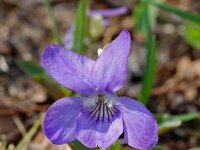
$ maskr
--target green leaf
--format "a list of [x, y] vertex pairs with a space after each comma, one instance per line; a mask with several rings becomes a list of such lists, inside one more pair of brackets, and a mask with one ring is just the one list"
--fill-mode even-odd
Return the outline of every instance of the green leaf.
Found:
[[174, 118], [181, 120], [183, 122], [190, 121], [195, 119], [199, 119], [200, 118], [200, 114], [195, 112], [191, 112], [182, 114], [176, 115], [171, 117]]
[[173, 115], [165, 114], [161, 116], [158, 116], [157, 119], [159, 127], [159, 134], [162, 134], [170, 130], [178, 127], [182, 125], [183, 122], [192, 121], [190, 120], [198, 119], [200, 118], [200, 114], [196, 112], [188, 112], [190, 113], [186, 113], [177, 115]]
[[42, 76], [46, 74], [43, 68], [38, 65], [28, 61], [17, 61], [18, 66], [28, 75], [32, 77], [37, 76]]
[[117, 142], [116, 142], [108, 148], [106, 149], [109, 150], [120, 150], [122, 146], [122, 145]]
[[159, 145], [155, 146], [152, 150], [165, 150], [165, 148], [163, 146]]
[[153, 82], [155, 77], [156, 63], [157, 51], [157, 47], [155, 38], [152, 37], [151, 32], [151, 28], [149, 22], [149, 8], [148, 4], [145, 4], [145, 13], [144, 18], [145, 22], [144, 23], [145, 27], [146, 39], [147, 40], [146, 47], [147, 51], [146, 58], [146, 63], [144, 71], [144, 76], [143, 76], [141, 92], [140, 91], [139, 99], [142, 103], [147, 104], [149, 98], [151, 93]]
[[68, 95], [72, 94], [71, 90], [68, 89], [62, 86], [61, 86], [57, 83], [49, 76], [46, 73], [42, 67], [38, 65], [28, 61], [17, 61], [17, 65], [29, 76], [36, 81], [42, 85], [46, 87], [49, 94], [49, 95], [55, 99], [58, 99], [65, 96], [70, 96]]
[[[141, 2], [139, 3], [134, 7], [133, 18], [136, 30], [144, 34], [146, 32], [145, 25], [146, 27], [145, 22], [145, 10], [146, 12], [145, 7], [145, 3]], [[153, 5], [150, 5], [148, 6], [151, 11], [149, 11], [149, 16], [148, 14], [149, 20], [150, 28], [153, 29], [156, 23], [156, 19], [158, 14], [158, 8]]]
[[74, 32], [73, 49], [75, 51], [80, 53], [84, 53], [85, 44], [84, 43], [85, 37], [87, 32], [86, 31], [86, 27], [88, 26], [86, 26], [88, 18], [87, 17], [87, 4], [88, 0], [80, 0], [79, 3], [78, 8], [76, 14], [75, 30]]
[[200, 25], [190, 22], [189, 22], [185, 24], [184, 27], [184, 38], [187, 43], [198, 49], [200, 49]]
[[142, 33], [145, 33], [145, 25], [144, 20], [145, 22], [144, 17], [145, 13], [144, 12], [144, 4], [142, 3], [138, 3], [136, 7], [134, 7], [133, 17], [133, 21], [135, 25], [136, 30]]
[[51, 3], [51, 0], [45, 0], [45, 5], [47, 12], [47, 14], [51, 24], [51, 29], [54, 36], [55, 41], [60, 44], [62, 43], [62, 39], [59, 32], [58, 28], [56, 24], [56, 21], [55, 16], [54, 16], [52, 7], [50, 3]]
[[160, 118], [162, 119], [158, 122], [159, 128], [159, 135], [163, 134], [168, 131], [172, 129], [176, 128], [182, 125], [182, 121], [176, 118], [172, 118], [172, 117], [168, 115], [161, 116], [164, 118]]
[[196, 13], [195, 13], [188, 11], [182, 9], [168, 4], [166, 3], [161, 3], [154, 0], [145, 0], [145, 1], [150, 3], [151, 4], [155, 5], [155, 6], [159, 7], [159, 8], [169, 12], [175, 14], [180, 17], [187, 20], [192, 21], [192, 22], [200, 24], [200, 15], [199, 15]]
[[90, 148], [88, 148], [83, 145], [77, 140], [72, 143], [72, 144], [76, 150], [88, 150]]
[[98, 148], [92, 148], [94, 149], [88, 148], [86, 147], [77, 140], [75, 140], [72, 144], [73, 147], [77, 150], [100, 150], [100, 148], [96, 147]]

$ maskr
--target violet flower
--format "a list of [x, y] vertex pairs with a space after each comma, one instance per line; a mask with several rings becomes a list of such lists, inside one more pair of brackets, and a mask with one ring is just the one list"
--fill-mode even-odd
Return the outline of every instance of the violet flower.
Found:
[[114, 93], [123, 86], [126, 80], [128, 55], [131, 47], [131, 40], [129, 32], [127, 30], [123, 30], [118, 37], [109, 44], [96, 61], [87, 57], [66, 49], [59, 45], [53, 44], [49, 44], [44, 51], [41, 58], [42, 64], [50, 76], [54, 78], [59, 83], [73, 90], [82, 95], [83, 96], [77, 96], [65, 97], [55, 102], [48, 110], [45, 117], [43, 127], [46, 136], [55, 144], [60, 144], [69, 143], [77, 139], [83, 144], [89, 148], [93, 148], [97, 146], [105, 148], [109, 146], [116, 141], [123, 132], [124, 130], [124, 140], [131, 146], [138, 149], [145, 150], [151, 149], [152, 147], [156, 145], [158, 138], [158, 129], [156, 121], [154, 117], [148, 109], [141, 103], [128, 97], [119, 97]]

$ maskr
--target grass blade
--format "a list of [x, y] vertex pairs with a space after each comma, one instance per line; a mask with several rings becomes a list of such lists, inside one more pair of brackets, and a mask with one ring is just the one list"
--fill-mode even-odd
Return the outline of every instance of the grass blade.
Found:
[[73, 50], [80, 53], [84, 53], [84, 47], [85, 47], [84, 43], [86, 32], [87, 15], [87, 4], [88, 0], [80, 0], [79, 3], [78, 8], [76, 14], [76, 19], [75, 28], [73, 44]]
[[182, 18], [196, 23], [200, 24], [200, 15], [199, 15], [195, 13], [184, 10], [170, 5], [165, 3], [156, 2], [155, 0], [151, 0], [149, 1], [145, 0], [145, 1], [155, 5], [161, 9], [162, 9], [169, 12], [173, 13]]
[[186, 122], [197, 119], [200, 119], [200, 114], [197, 112], [187, 112], [189, 113], [185, 113], [176, 115], [164, 114], [160, 116], [157, 116], [157, 120], [159, 127], [159, 135], [161, 135], [172, 129], [180, 127], [184, 122]]
[[55, 41], [60, 44], [61, 44], [62, 40], [62, 39], [59, 32], [58, 28], [56, 24], [55, 17], [54, 18], [52, 7], [50, 3], [51, 0], [45, 0], [45, 6], [47, 10], [47, 14], [49, 19], [51, 23], [51, 29], [54, 36]]
[[200, 39], [200, 25], [192, 22], [188, 22], [184, 24], [184, 38], [186, 42], [195, 48], [199, 50], [200, 50], [200, 41], [199, 43]]
[[[137, 4], [133, 12], [133, 18], [135, 25], [136, 30], [144, 34], [145, 32], [146, 34], [146, 29], [144, 17], [143, 17], [145, 14], [145, 3], [143, 2], [141, 2]], [[152, 30], [155, 26], [158, 14], [158, 10], [159, 10], [156, 6], [152, 5], [149, 5], [149, 9], [152, 11], [149, 11], [149, 16], [148, 14], [149, 19], [149, 23]]]
[[151, 32], [151, 27], [149, 21], [149, 6], [146, 2], [145, 4], [144, 15], [144, 24], [146, 31], [146, 38], [147, 42], [146, 47], [147, 51], [146, 60], [146, 65], [144, 71], [144, 76], [143, 76], [141, 92], [140, 91], [139, 99], [142, 103], [147, 104], [151, 91], [154, 79], [156, 66], [156, 59], [157, 51], [156, 40], [152, 37]]

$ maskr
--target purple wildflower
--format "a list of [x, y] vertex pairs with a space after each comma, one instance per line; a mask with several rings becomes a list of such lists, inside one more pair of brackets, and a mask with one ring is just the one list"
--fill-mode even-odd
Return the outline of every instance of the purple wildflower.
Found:
[[127, 30], [123, 30], [117, 38], [110, 43], [96, 61], [93, 60], [87, 57], [65, 49], [62, 46], [54, 44], [49, 44], [45, 50], [41, 58], [42, 64], [50, 76], [54, 78], [59, 83], [79, 93], [84, 96], [79, 96], [65, 97], [55, 102], [48, 110], [45, 117], [43, 127], [46, 136], [55, 144], [60, 144], [69, 143], [77, 139], [83, 144], [88, 147], [93, 148], [97, 146], [105, 148], [109, 146], [117, 140], [124, 130], [124, 140], [131, 146], [138, 149], [145, 150], [151, 149], [152, 147], [156, 145], [158, 138], [158, 129], [156, 121], [154, 117], [148, 109], [141, 103], [128, 97], [116, 97], [115, 92], [123, 86], [126, 80], [128, 55], [131, 47], [131, 40], [129, 32]]

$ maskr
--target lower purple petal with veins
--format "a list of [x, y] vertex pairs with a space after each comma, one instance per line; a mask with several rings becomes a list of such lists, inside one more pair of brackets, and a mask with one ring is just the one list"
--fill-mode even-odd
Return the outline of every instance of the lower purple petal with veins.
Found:
[[80, 97], [67, 97], [56, 101], [48, 110], [44, 119], [44, 121], [43, 128], [46, 135], [54, 144], [60, 144], [69, 143], [75, 140], [76, 139], [74, 133], [75, 123], [78, 115], [79, 115], [81, 107], [82, 107], [82, 98]]
[[90, 109], [86, 108], [82, 109], [80, 116], [77, 119], [75, 131], [76, 135], [76, 137], [79, 141], [85, 145], [90, 148], [94, 148], [98, 146], [103, 148], [107, 148], [108, 147], [116, 141], [122, 133], [123, 131], [123, 125], [122, 118], [120, 114], [119, 110], [115, 109], [116, 108], [109, 109], [104, 102], [100, 102], [92, 109]]
[[128, 97], [119, 97], [119, 101], [116, 104], [122, 114], [124, 126], [124, 136], [125, 142], [126, 142], [131, 146], [138, 149], [143, 150], [148, 150], [155, 146], [158, 140], [158, 127], [156, 121], [156, 120], [149, 110], [141, 103]]

